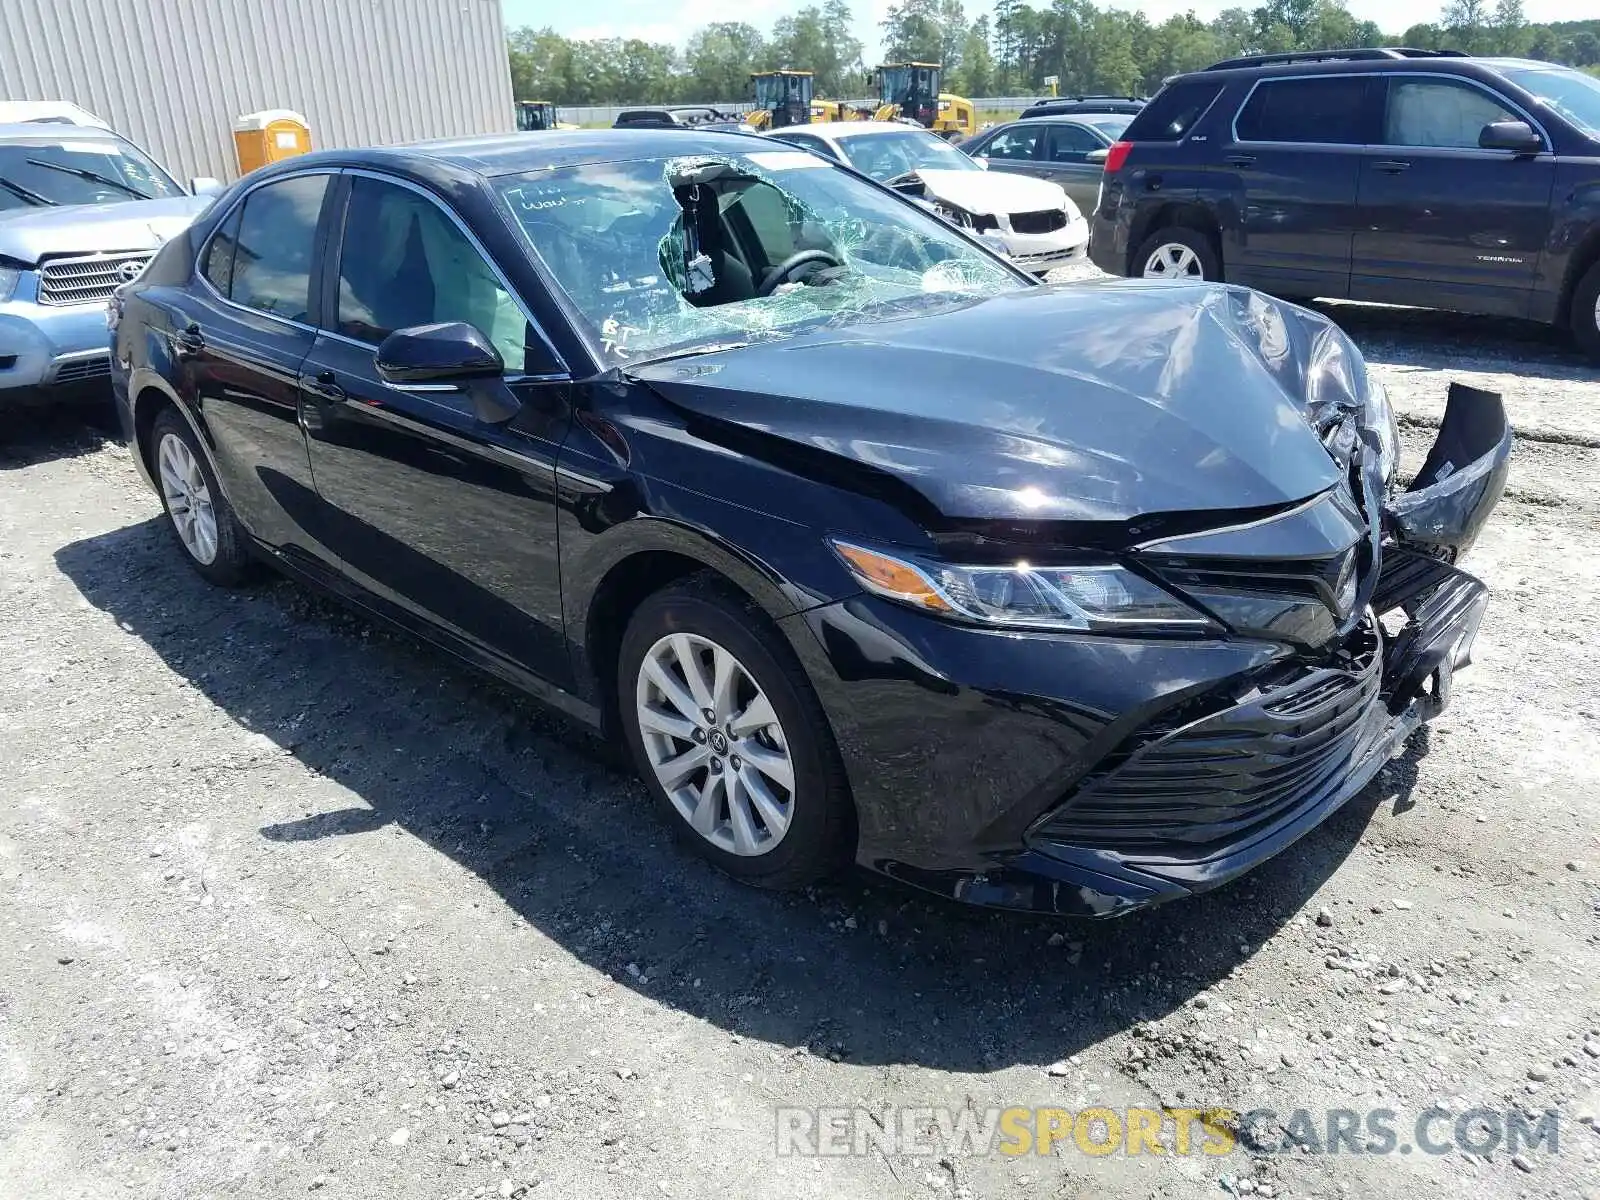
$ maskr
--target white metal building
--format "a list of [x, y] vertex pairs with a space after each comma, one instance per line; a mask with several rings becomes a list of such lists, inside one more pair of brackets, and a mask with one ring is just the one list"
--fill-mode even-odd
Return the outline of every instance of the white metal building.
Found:
[[307, 116], [316, 149], [515, 130], [515, 122], [500, 0], [0, 0], [0, 100], [68, 100], [89, 109], [150, 152], [177, 176], [238, 176], [232, 129], [238, 115], [262, 110], [289, 108]]

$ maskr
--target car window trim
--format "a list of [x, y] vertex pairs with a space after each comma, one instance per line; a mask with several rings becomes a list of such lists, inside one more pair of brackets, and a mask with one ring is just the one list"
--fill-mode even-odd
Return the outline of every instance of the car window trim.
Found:
[[[1508, 110], [1519, 114], [1541, 137], [1543, 145], [1537, 153], [1553, 153], [1554, 142], [1541, 122], [1521, 104], [1479, 80], [1443, 72], [1413, 72], [1380, 72], [1385, 85], [1381, 113], [1383, 127], [1386, 131], [1389, 99], [1389, 83], [1396, 78], [1419, 79], [1468, 85], [1488, 95], [1497, 103]], [[1489, 150], [1479, 147], [1444, 147], [1416, 146], [1379, 141], [1372, 144], [1377, 148], [1391, 150], [1466, 153], [1504, 158], [1508, 152], [1503, 150]]]
[[[364, 168], [344, 168], [339, 173], [346, 178], [362, 177], [394, 185], [417, 194], [435, 205], [464, 235], [477, 254], [483, 259], [524, 317], [526, 324], [546, 350], [550, 361], [561, 365], [558, 371], [533, 373], [520, 371], [505, 375], [506, 383], [529, 382], [565, 382], [574, 378], [564, 358], [555, 347], [518, 290], [511, 283], [497, 262], [474, 232], [444, 200], [422, 185], [381, 171]], [[349, 197], [344, 202], [336, 243], [331, 235], [324, 254], [336, 287], [342, 260], [345, 226], [348, 217]], [[342, 342], [376, 352], [379, 345], [353, 338], [327, 326], [328, 314], [324, 314], [324, 322], [318, 332]], [[337, 322], [337, 307], [331, 317]]]
[[1258, 88], [1264, 84], [1283, 81], [1337, 78], [1379, 79], [1384, 88], [1382, 116], [1386, 118], [1389, 81], [1396, 78], [1412, 78], [1468, 84], [1487, 94], [1498, 102], [1521, 114], [1543, 139], [1545, 145], [1538, 153], [1550, 153], [1553, 143], [1547, 130], [1524, 106], [1476, 79], [1445, 72], [1410, 71], [1378, 71], [1356, 72], [1345, 71], [1280, 75], [1255, 80], [1235, 109], [1229, 128], [1232, 143], [1237, 145], [1292, 146], [1323, 149], [1334, 148], [1347, 150], [1353, 147], [1390, 150], [1466, 153], [1503, 158], [1506, 152], [1487, 150], [1475, 147], [1418, 147], [1392, 144], [1381, 141], [1350, 143], [1341, 142], [1281, 141], [1266, 139], [1242, 139], [1237, 131], [1238, 119]]
[[1087, 133], [1091, 140], [1098, 142], [1092, 149], [1081, 151], [1085, 155], [1099, 149], [1105, 149], [1111, 144], [1111, 140], [1102, 140], [1104, 136], [1103, 132], [1081, 121], [1073, 119], [1047, 118], [1041, 122], [1047, 126], [1046, 133], [1041, 146], [1042, 155], [1040, 162], [1056, 165], [1084, 165], [1084, 159], [1060, 160], [1053, 157], [1053, 134], [1056, 129], [1069, 126]]
[[[327, 178], [330, 183], [323, 196], [317, 226], [313, 233], [313, 264], [308, 282], [308, 308], [320, 306], [316, 256], [319, 250], [325, 250], [323, 234], [333, 185], [337, 182], [339, 171], [325, 167], [284, 172], [253, 184], [237, 196], [200, 246], [192, 266], [192, 274], [215, 300], [237, 310], [276, 321], [294, 328], [313, 333], [320, 332], [316, 324], [299, 321], [234, 301], [231, 297], [222, 295], [205, 275], [201, 267], [214, 240], [227, 225], [236, 212], [242, 217], [243, 208], [250, 196], [263, 188], [292, 179], [320, 176]], [[230, 268], [230, 294], [235, 272]]]

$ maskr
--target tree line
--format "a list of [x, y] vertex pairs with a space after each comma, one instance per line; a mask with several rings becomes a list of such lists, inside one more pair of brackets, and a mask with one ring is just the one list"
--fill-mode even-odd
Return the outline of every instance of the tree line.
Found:
[[[1190, 12], [1154, 24], [1141, 13], [1097, 6], [1090, 0], [1055, 0], [1038, 8], [1018, 0], [994, 0], [992, 9], [969, 19], [963, 0], [897, 0], [882, 23], [884, 61], [935, 61], [945, 65], [945, 89], [969, 96], [1042, 94], [1047, 76], [1057, 76], [1061, 94], [1097, 93], [1151, 95], [1168, 76], [1242, 54], [1388, 45], [1530, 57], [1580, 66], [1600, 74], [1600, 20], [1528, 23], [1521, 0], [1448, 0], [1437, 21], [1393, 33], [1352, 15], [1343, 0], [1268, 0], [1256, 8], [1231, 7], [1207, 22]], [[766, 34], [746, 22], [718, 22], [693, 31], [682, 47], [633, 39], [570, 40], [549, 29], [519, 28], [508, 37], [515, 96], [572, 105], [737, 101], [748, 97], [750, 73], [786, 67], [813, 71], [818, 96], [853, 98], [869, 94], [862, 44], [854, 35], [847, 0], [826, 0], [779, 19]]]

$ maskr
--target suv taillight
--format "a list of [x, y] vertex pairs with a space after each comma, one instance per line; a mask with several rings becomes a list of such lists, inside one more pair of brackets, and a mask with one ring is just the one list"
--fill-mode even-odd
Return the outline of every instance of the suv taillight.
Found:
[[1110, 147], [1103, 165], [1104, 174], [1113, 174], [1119, 171], [1124, 165], [1133, 147], [1133, 143], [1126, 141], [1118, 141]]

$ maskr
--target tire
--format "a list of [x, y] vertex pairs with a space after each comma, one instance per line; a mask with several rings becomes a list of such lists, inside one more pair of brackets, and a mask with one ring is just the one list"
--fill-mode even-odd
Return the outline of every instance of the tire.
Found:
[[[1142, 243], [1132, 260], [1130, 275], [1145, 278], [1170, 278], [1176, 280], [1222, 282], [1223, 274], [1219, 252], [1212, 238], [1202, 231], [1182, 226], [1169, 226], [1154, 233]], [[1163, 275], [1151, 273], [1152, 260], [1162, 251], [1168, 252], [1164, 256], [1170, 263], [1179, 260], [1198, 269], [1199, 274]]]
[[[854, 838], [854, 812], [832, 731], [810, 684], [782, 636], [758, 607], [705, 573], [653, 594], [640, 605], [629, 622], [619, 653], [617, 689], [620, 722], [640, 775], [678, 840], [728, 874], [750, 885], [792, 890], [815, 882], [847, 863]], [[713, 723], [701, 708], [692, 722], [683, 712], [715, 694], [717, 654], [729, 655], [736, 665], [732, 713], [717, 713]], [[678, 651], [683, 650], [700, 664], [700, 692], [690, 687]], [[738, 727], [738, 716], [760, 717], [769, 711], [777, 720], [754, 729]], [[674, 704], [657, 681], [665, 674], [685, 703]], [[674, 773], [693, 771], [668, 791]], [[651, 711], [653, 729], [645, 730], [644, 707]], [[763, 695], [771, 706], [762, 710], [756, 698]], [[704, 833], [697, 830], [694, 817], [701, 816]], [[784, 787], [785, 765], [793, 786]]]
[[1570, 315], [1570, 326], [1577, 347], [1592, 359], [1600, 361], [1600, 263], [1595, 263], [1578, 282], [1572, 297]]
[[[255, 577], [259, 566], [247, 548], [248, 542], [191, 426], [176, 409], [169, 406], [156, 416], [151, 433], [152, 470], [173, 537], [191, 566], [207, 581], [223, 587], [238, 587]], [[184, 521], [185, 512], [194, 512], [194, 520]], [[210, 536], [204, 534], [209, 512]]]

